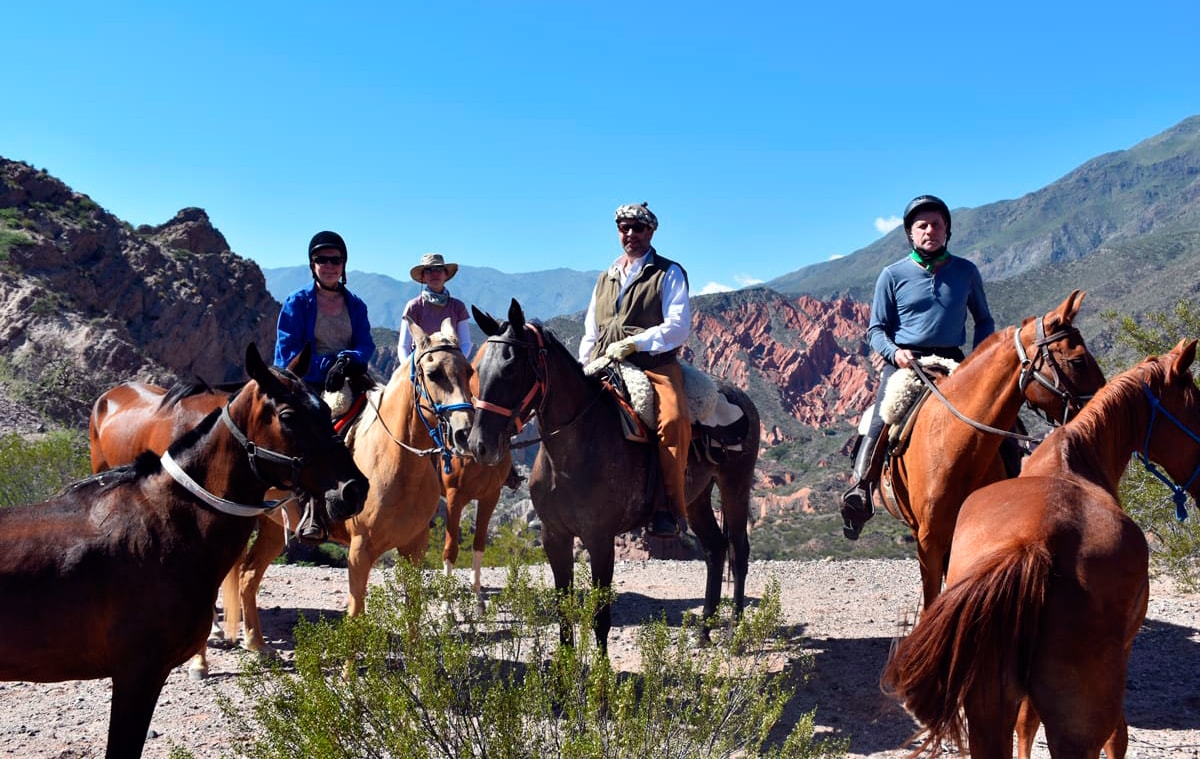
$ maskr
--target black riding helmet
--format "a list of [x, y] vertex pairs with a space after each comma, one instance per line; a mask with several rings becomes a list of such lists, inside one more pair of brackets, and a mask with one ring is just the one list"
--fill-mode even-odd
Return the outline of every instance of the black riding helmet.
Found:
[[[348, 259], [347, 247], [343, 239], [338, 233], [330, 231], [321, 231], [311, 238], [308, 249], [308, 254], [310, 265], [310, 270], [315, 281], [319, 282], [316, 273], [315, 259], [321, 250], [330, 248], [336, 249], [344, 260]], [[340, 282], [343, 286], [346, 282], [345, 267], [343, 268]]]
[[913, 218], [917, 213], [923, 210], [934, 210], [942, 214], [946, 224], [946, 238], [948, 242], [951, 236], [951, 216], [949, 208], [944, 201], [934, 195], [921, 195], [911, 200], [904, 209], [903, 220], [904, 230], [911, 246], [912, 240], [910, 232]]

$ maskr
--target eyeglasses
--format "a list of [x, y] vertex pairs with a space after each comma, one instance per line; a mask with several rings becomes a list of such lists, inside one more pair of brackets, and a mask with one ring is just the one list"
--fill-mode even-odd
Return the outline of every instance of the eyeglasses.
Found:
[[345, 260], [339, 256], [316, 256], [313, 260], [316, 265], [341, 265]]
[[429, 273], [438, 273], [445, 274], [447, 270], [444, 266], [428, 266], [430, 267], [425, 267], [424, 272]]
[[631, 232], [639, 234], [645, 232], [648, 228], [647, 224], [640, 222], [617, 224], [620, 233], [627, 233]]

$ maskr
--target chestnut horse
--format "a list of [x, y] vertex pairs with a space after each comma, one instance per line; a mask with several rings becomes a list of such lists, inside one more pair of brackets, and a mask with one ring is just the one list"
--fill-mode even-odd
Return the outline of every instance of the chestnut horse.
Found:
[[[473, 541], [473, 587], [477, 600], [482, 603], [481, 567], [491, 518], [498, 503], [501, 491], [512, 469], [511, 453], [506, 452], [495, 465], [485, 465], [470, 457], [455, 456], [450, 472], [441, 472], [441, 485], [447, 512], [443, 553], [443, 565], [447, 574], [451, 572], [458, 557], [460, 542], [460, 523], [465, 508], [472, 500], [476, 501], [476, 514]], [[477, 376], [473, 373], [471, 379], [472, 393], [478, 393]], [[486, 348], [486, 344], [477, 351], [473, 365], [477, 365]]]
[[112, 696], [106, 758], [139, 758], [156, 702], [171, 669], [193, 654], [208, 632], [218, 585], [245, 546], [268, 487], [294, 488], [322, 496], [340, 519], [360, 510], [369, 485], [344, 448], [336, 443], [328, 409], [316, 402], [300, 382], [311, 354], [305, 349], [287, 371], [267, 367], [252, 343], [246, 351], [246, 370], [251, 379], [228, 403], [170, 445], [165, 455], [143, 455], [135, 463], [84, 479], [44, 503], [0, 510], [0, 630], [0, 679], [44, 682], [112, 677]]
[[[550, 330], [536, 322], [527, 323], [520, 305], [513, 299], [504, 325], [473, 307], [474, 318], [487, 337], [486, 350], [476, 366], [479, 390], [475, 423], [470, 434], [470, 450], [482, 463], [496, 465], [510, 449], [510, 437], [517, 426], [536, 410], [542, 440], [529, 481], [530, 495], [542, 524], [542, 542], [560, 593], [573, 586], [573, 537], [580, 537], [590, 557], [593, 586], [609, 589], [612, 583], [616, 535], [647, 524], [656, 497], [661, 497], [653, 444], [629, 442], [623, 433], [615, 399], [596, 378], [585, 375], [575, 357]], [[702, 634], [706, 635], [717, 609], [727, 551], [734, 580], [734, 608], [739, 615], [744, 605], [744, 586], [748, 563], [747, 526], [750, 494], [759, 447], [760, 424], [757, 410], [744, 392], [722, 383], [719, 391], [746, 414], [749, 427], [739, 450], [728, 450], [719, 464], [690, 450], [687, 474], [688, 521], [703, 547], [707, 568]], [[605, 648], [611, 624], [611, 606], [605, 603], [597, 612], [593, 627], [599, 646]], [[720, 491], [723, 528], [713, 514], [711, 496], [714, 482]], [[571, 639], [565, 627], [561, 633], [564, 643]]]
[[[462, 449], [470, 422], [469, 396], [461, 390], [468, 386], [469, 366], [457, 345], [457, 337], [444, 330], [429, 336], [414, 327], [416, 366], [409, 362], [394, 374], [391, 383], [352, 427], [349, 439], [361, 439], [368, 423], [377, 421], [379, 408], [383, 420], [369, 425], [373, 430], [366, 445], [374, 457], [369, 460], [356, 451], [355, 458], [374, 484], [361, 521], [329, 524], [331, 535], [341, 543], [350, 543], [352, 534], [372, 533], [360, 541], [360, 552], [367, 538], [373, 536], [369, 555], [351, 563], [351, 607], [355, 613], [362, 609], [368, 571], [393, 538], [387, 530], [403, 536], [416, 534], [423, 523], [427, 542], [429, 518], [436, 509], [439, 484], [435, 466], [423, 458], [443, 453], [444, 446], [432, 446], [431, 429], [441, 441], [448, 438]], [[126, 461], [144, 449], [154, 450], [167, 436], [166, 431], [193, 423], [205, 410], [221, 405], [228, 394], [222, 390], [173, 388], [171, 392], [182, 396], [177, 404], [161, 405], [165, 389], [131, 383], [110, 390], [95, 403], [89, 429], [93, 464]], [[257, 590], [270, 563], [282, 552], [286, 539], [281, 523], [298, 524], [300, 514], [295, 500], [286, 500], [281, 508], [259, 518], [259, 534], [250, 550], [236, 563], [222, 585], [226, 639], [236, 641], [244, 615], [245, 621], [244, 648], [260, 652], [267, 651], [256, 603]], [[208, 672], [203, 645], [188, 668], [192, 678], [201, 678]], [[403, 495], [411, 484], [412, 500], [406, 502]], [[416, 514], [430, 513], [421, 523]]]
[[[329, 525], [329, 540], [348, 546], [349, 616], [355, 616], [363, 612], [370, 570], [383, 553], [395, 547], [401, 556], [419, 564], [429, 545], [429, 526], [439, 506], [441, 473], [450, 465], [452, 451], [464, 453], [473, 415], [470, 388], [471, 366], [461, 351], [453, 326], [445, 319], [441, 331], [426, 335], [416, 324], [411, 326], [416, 348], [409, 360], [396, 369], [385, 388], [369, 392], [365, 411], [350, 427], [345, 439], [356, 463], [370, 479], [371, 489], [361, 513], [353, 519]], [[257, 592], [267, 568], [284, 547], [284, 536], [279, 529], [262, 532], [222, 585], [227, 636], [236, 639], [238, 618], [244, 619], [244, 647], [256, 651], [267, 651], [256, 602]]]
[[973, 758], [1012, 756], [1014, 726], [1018, 727], [1021, 756], [1028, 757], [1040, 715], [1052, 757], [1099, 757], [1102, 746], [1110, 759], [1124, 757], [1128, 739], [1123, 707], [1128, 657], [1148, 606], [1148, 546], [1142, 530], [1124, 513], [1118, 498], [1118, 485], [1133, 452], [1159, 476], [1155, 461], [1182, 487], [1172, 485], [1178, 505], [1200, 493], [1200, 392], [1189, 370], [1195, 358], [1197, 341], [1191, 339], [1116, 376], [1073, 420], [1051, 434], [1027, 461], [1020, 476], [979, 489], [966, 500], [959, 515], [945, 590], [923, 614], [910, 635], [899, 643], [883, 674], [883, 685], [895, 693], [926, 729], [925, 748], [950, 739], [961, 748], [965, 729]]
[[[1023, 402], [1040, 410], [1054, 423], [1074, 415], [1103, 384], [1105, 378], [1073, 323], [1085, 294], [1076, 290], [1045, 316], [1027, 319], [1020, 325], [994, 333], [977, 346], [956, 369], [936, 386], [946, 402], [930, 397], [917, 413], [907, 448], [886, 463], [880, 495], [889, 511], [906, 521], [916, 540], [926, 609], [940, 592], [959, 506], [972, 491], [1006, 476], [999, 452], [1005, 431], [1014, 427]], [[956, 418], [956, 411], [967, 419]]]

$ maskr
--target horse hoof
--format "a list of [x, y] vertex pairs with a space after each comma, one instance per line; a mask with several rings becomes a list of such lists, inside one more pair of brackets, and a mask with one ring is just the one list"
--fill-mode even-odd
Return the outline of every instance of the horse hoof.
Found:
[[188, 669], [188, 679], [191, 681], [202, 681], [207, 677], [208, 673], [207, 667], [199, 666], [190, 666]]

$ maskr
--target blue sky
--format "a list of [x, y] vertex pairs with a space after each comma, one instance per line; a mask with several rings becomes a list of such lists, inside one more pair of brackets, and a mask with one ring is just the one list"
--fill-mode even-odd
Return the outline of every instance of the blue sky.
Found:
[[599, 269], [620, 253], [611, 214], [618, 203], [648, 201], [661, 220], [654, 244], [689, 270], [693, 292], [763, 281], [859, 249], [878, 238], [912, 195], [932, 191], [955, 207], [976, 206], [1033, 192], [1098, 154], [1125, 149], [1200, 111], [1200, 58], [1194, 54], [1200, 11], [1194, 0], [1140, 3], [966, 2], [733, 3], [509, 2], [370, 3], [340, 2], [77, 3], [8, 3], [2, 44], [7, 67], [0, 118], [0, 155], [45, 169], [132, 224], [162, 224], [183, 207], [202, 206], [235, 250], [267, 268], [304, 264], [307, 239], [322, 228], [340, 231], [350, 246], [350, 268], [404, 277], [423, 252], [437, 251], [462, 264], [522, 273], [552, 268]]

